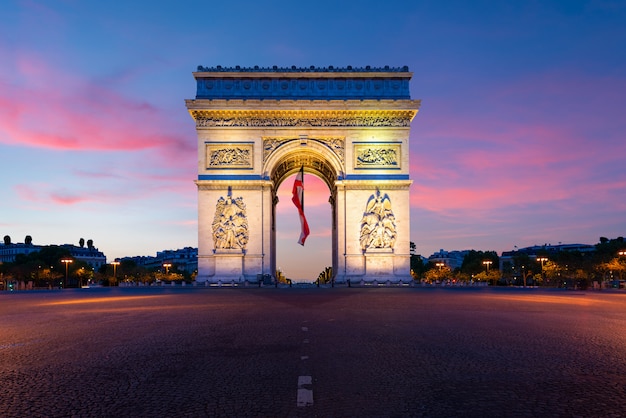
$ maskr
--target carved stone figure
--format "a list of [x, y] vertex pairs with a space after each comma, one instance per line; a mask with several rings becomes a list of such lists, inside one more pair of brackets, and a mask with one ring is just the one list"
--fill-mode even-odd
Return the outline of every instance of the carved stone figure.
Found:
[[212, 225], [214, 244], [214, 249], [245, 249], [249, 238], [246, 212], [246, 208], [242, 197], [233, 199], [229, 192], [226, 198], [220, 197], [216, 205], [216, 210], [214, 220]]
[[396, 240], [396, 231], [395, 218], [392, 211], [389, 196], [386, 194], [382, 195], [378, 189], [368, 200], [361, 222], [360, 242], [362, 250], [366, 250], [372, 248], [393, 248]]

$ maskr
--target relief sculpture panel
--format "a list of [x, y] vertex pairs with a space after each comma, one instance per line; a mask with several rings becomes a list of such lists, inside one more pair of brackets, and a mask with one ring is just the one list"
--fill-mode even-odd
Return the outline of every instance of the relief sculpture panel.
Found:
[[361, 248], [363, 251], [374, 248], [393, 248], [396, 240], [396, 229], [395, 218], [391, 206], [391, 201], [387, 194], [382, 195], [378, 189], [375, 194], [372, 194], [368, 200], [361, 222], [360, 239]]
[[207, 144], [207, 153], [206, 158], [207, 164], [207, 168], [253, 168], [253, 144]]
[[400, 152], [401, 148], [400, 144], [355, 144], [354, 161], [354, 169], [375, 168], [400, 168]]
[[246, 207], [242, 197], [234, 198], [229, 194], [226, 198], [220, 197], [216, 205], [216, 209], [214, 219], [212, 226], [214, 245], [214, 249], [240, 249], [245, 250], [249, 237]]

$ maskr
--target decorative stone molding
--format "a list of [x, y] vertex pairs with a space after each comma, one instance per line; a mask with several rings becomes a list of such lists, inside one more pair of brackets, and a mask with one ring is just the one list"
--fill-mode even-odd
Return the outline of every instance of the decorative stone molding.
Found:
[[199, 191], [222, 191], [225, 189], [230, 188], [240, 190], [248, 190], [271, 189], [274, 185], [271, 180], [239, 180], [228, 179], [224, 180], [196, 180], [195, 182]]
[[366, 209], [361, 220], [360, 243], [362, 250], [386, 248], [393, 248], [396, 240], [396, 231], [395, 218], [391, 206], [390, 198], [387, 194], [382, 195], [378, 189], [376, 193], [371, 195], [366, 205]]
[[245, 205], [241, 196], [233, 200], [230, 190], [226, 198], [220, 197], [216, 205], [216, 209], [214, 219], [212, 226], [213, 233], [214, 247], [217, 250], [228, 249], [238, 249], [245, 250], [247, 244], [249, 239], [248, 225]]
[[390, 168], [397, 169], [401, 168], [401, 144], [376, 144], [369, 143], [365, 144], [354, 144], [354, 169], [386, 169]]
[[333, 73], [340, 72], [348, 73], [357, 72], [408, 72], [409, 70], [408, 66], [396, 67], [385, 66], [383, 67], [373, 67], [369, 66], [361, 67], [354, 67], [350, 66], [344, 67], [336, 67], [332, 66], [326, 67], [318, 67], [314, 66], [306, 67], [298, 67], [294, 65], [290, 67], [279, 67], [275, 65], [271, 67], [261, 67], [257, 66], [251, 67], [243, 67], [239, 66], [231, 67], [223, 67], [220, 65], [213, 67], [205, 67], [200, 65], [196, 68], [198, 72], [214, 72], [219, 73], [226, 72], [249, 73], [264, 72], [291, 73], [324, 72], [329, 72]]
[[412, 119], [417, 111], [411, 110], [383, 110], [345, 111], [309, 111], [305, 110], [283, 111], [249, 110], [192, 110], [191, 113], [195, 120], [197, 128], [210, 127], [409, 127]]
[[376, 190], [383, 188], [386, 190], [409, 190], [413, 182], [412, 180], [389, 180], [379, 179], [374, 182], [370, 180], [362, 181], [364, 180], [340, 180], [334, 183], [338, 190]]
[[[315, 141], [323, 144], [338, 157], [343, 165], [344, 160], [344, 148], [345, 139], [342, 137], [308, 137], [306, 141]], [[301, 141], [301, 138], [287, 137], [263, 137], [263, 163], [266, 163], [270, 155], [278, 148], [283, 145], [292, 141]]]
[[249, 143], [212, 143], [210, 144], [206, 144], [206, 158], [207, 168], [253, 168], [253, 144]]

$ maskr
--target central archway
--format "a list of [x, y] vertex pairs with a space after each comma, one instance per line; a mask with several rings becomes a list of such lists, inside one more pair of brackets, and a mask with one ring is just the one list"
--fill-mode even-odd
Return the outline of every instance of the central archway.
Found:
[[[277, 271], [277, 254], [276, 235], [277, 227], [276, 206], [278, 202], [277, 193], [282, 183], [288, 178], [303, 168], [306, 174], [312, 174], [320, 178], [327, 185], [329, 192], [329, 202], [331, 206], [331, 256], [333, 273], [335, 277], [338, 266], [338, 258], [337, 211], [336, 200], [337, 190], [336, 181], [343, 176], [341, 161], [335, 153], [330, 153], [327, 145], [329, 138], [309, 138], [304, 135], [291, 139], [264, 138], [264, 143], [271, 143], [278, 141], [280, 145], [276, 149], [272, 157], [268, 159], [263, 171], [268, 174], [272, 182], [272, 214], [271, 221], [270, 264], [272, 273]], [[334, 139], [340, 141], [339, 137]]]

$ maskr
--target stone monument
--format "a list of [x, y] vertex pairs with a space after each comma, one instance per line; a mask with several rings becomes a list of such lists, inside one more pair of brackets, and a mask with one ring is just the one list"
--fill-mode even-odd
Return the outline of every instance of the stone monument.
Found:
[[276, 192], [283, 181], [304, 166], [304, 172], [320, 177], [329, 188], [332, 211], [332, 265], [335, 282], [410, 282], [410, 272], [409, 135], [411, 122], [418, 112], [420, 101], [410, 99], [409, 84], [412, 74], [407, 67], [395, 68], [333, 68], [281, 68], [201, 67], [193, 74], [197, 84], [195, 99], [187, 100], [186, 105], [196, 124], [198, 147], [198, 283], [254, 282], [267, 275], [274, 276], [276, 269]]

